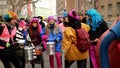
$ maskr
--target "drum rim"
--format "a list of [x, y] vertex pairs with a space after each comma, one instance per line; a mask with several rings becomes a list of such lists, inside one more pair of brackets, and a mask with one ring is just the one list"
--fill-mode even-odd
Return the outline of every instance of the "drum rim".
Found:
[[46, 42], [46, 44], [55, 44], [55, 42]]

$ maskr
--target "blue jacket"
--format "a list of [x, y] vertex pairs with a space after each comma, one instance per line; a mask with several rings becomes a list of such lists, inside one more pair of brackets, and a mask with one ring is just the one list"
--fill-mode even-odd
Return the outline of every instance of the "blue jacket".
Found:
[[[60, 28], [58, 28], [58, 33], [55, 32], [57, 31], [53, 31], [53, 33], [49, 28], [50, 34], [49, 32], [47, 40], [49, 43], [49, 41], [52, 42], [56, 42], [55, 49], [56, 52], [61, 52], [61, 45], [62, 35], [62, 31], [61, 33]], [[46, 30], [46, 28], [43, 28], [42, 33], [41, 31], [41, 35], [44, 35]]]

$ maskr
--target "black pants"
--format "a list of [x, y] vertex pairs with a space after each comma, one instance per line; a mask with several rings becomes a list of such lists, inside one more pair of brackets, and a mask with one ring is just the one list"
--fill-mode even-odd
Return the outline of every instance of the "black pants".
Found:
[[0, 50], [0, 58], [4, 66], [4, 68], [12, 68], [11, 66], [11, 62], [13, 64], [15, 68], [21, 68], [19, 58], [16, 54], [15, 56], [15, 50], [14, 49], [6, 48], [7, 49]]
[[22, 55], [21, 56], [19, 55], [18, 54], [20, 65], [22, 68], [25, 68], [25, 52], [23, 48], [22, 51]]
[[[86, 63], [87, 59], [83, 60], [77, 60], [77, 68], [86, 68]], [[65, 68], [70, 68], [70, 66], [76, 61], [71, 61], [65, 60]]]
[[37, 58], [31, 61], [32, 68], [35, 68], [35, 64], [41, 64], [41, 68], [44, 68], [44, 64], [43, 55], [38, 55], [36, 56]]
[[11, 62], [15, 67], [16, 68], [21, 68], [19, 61], [18, 56], [14, 55], [8, 55], [0, 54], [0, 58], [4, 66], [4, 68], [12, 68], [11, 66]]

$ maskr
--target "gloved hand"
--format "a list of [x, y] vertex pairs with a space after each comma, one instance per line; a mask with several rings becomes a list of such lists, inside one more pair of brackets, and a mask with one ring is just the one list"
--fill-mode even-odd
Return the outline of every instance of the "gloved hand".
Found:
[[7, 49], [10, 45], [10, 43], [7, 42], [6, 45]]
[[55, 43], [59, 42], [57, 41], [59, 40], [55, 39]]

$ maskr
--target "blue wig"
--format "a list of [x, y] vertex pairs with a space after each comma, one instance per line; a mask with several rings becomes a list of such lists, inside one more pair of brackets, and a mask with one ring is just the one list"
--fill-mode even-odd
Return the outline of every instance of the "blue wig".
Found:
[[91, 17], [92, 21], [91, 23], [90, 21], [90, 17], [87, 21], [87, 24], [90, 25], [90, 22], [92, 27], [90, 28], [94, 31], [96, 31], [96, 28], [99, 27], [100, 24], [102, 23], [103, 19], [99, 12], [98, 11], [94, 9], [91, 9], [87, 11], [86, 14]]

